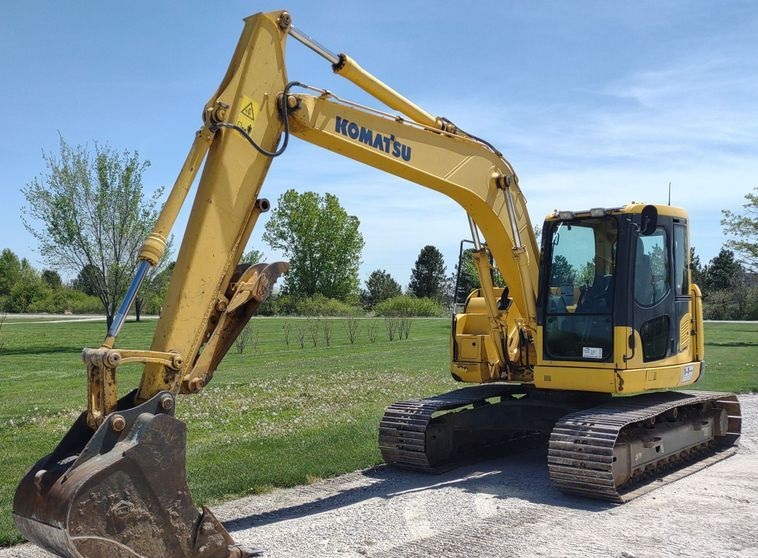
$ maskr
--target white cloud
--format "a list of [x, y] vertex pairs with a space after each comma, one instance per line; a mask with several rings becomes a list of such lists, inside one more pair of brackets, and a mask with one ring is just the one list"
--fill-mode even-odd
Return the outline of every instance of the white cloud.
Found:
[[[620, 205], [632, 201], [667, 203], [669, 181], [672, 185], [672, 204], [684, 206], [691, 213], [693, 243], [708, 260], [717, 253], [723, 242], [720, 226], [721, 209], [738, 207], [758, 179], [758, 58], [731, 51], [730, 55], [693, 52], [684, 60], [670, 60], [666, 65], [621, 76], [595, 91], [585, 91], [583, 95], [571, 95], [565, 103], [548, 106], [527, 103], [502, 109], [484, 98], [470, 99], [458, 120], [502, 149], [518, 171], [534, 223], [556, 207], [571, 209]], [[436, 103], [452, 115], [456, 109], [456, 103]]]

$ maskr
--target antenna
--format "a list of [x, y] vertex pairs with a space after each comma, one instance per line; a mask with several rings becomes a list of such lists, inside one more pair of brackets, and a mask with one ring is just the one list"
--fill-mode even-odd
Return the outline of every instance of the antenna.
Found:
[[670, 207], [671, 203], [671, 182], [670, 180], [668, 187], [668, 204]]

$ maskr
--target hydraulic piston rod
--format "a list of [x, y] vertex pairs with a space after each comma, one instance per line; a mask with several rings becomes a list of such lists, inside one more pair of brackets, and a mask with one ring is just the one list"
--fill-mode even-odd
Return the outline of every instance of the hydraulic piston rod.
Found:
[[325, 47], [292, 25], [290, 25], [288, 29], [289, 35], [297, 40], [327, 60], [333, 65], [340, 63], [340, 57], [330, 51]]
[[354, 60], [346, 54], [337, 55], [292, 25], [286, 19], [288, 25], [287, 30], [288, 34], [330, 62], [335, 73], [344, 77], [388, 106], [404, 114], [419, 124], [435, 128], [445, 128], [445, 122], [435, 117], [366, 71]]

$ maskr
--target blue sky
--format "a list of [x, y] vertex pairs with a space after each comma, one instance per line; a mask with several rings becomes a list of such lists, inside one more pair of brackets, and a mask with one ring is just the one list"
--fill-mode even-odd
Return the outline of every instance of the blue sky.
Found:
[[[230, 0], [223, 2], [92, 1], [66, 2], [28, 0], [5, 5], [0, 23], [0, 88], [5, 132], [0, 140], [0, 248], [8, 247], [42, 267], [34, 240], [21, 225], [22, 187], [45, 170], [41, 152], [57, 150], [59, 132], [70, 144], [108, 143], [119, 149], [135, 149], [153, 164], [143, 178], [148, 189], [172, 184], [200, 123], [200, 110], [220, 81], [242, 28], [242, 18], [254, 12], [288, 8], [296, 25], [335, 52], [346, 52], [374, 74], [428, 110], [495, 144], [516, 168], [535, 224], [552, 210], [624, 205], [629, 200], [666, 203], [668, 182], [672, 182], [672, 202], [690, 210], [692, 242], [704, 262], [715, 256], [723, 243], [720, 209], [739, 209], [745, 194], [758, 184], [758, 2], [443, 2], [400, 1], [366, 2], [294, 1], [279, 3]], [[452, 272], [460, 240], [469, 235], [464, 211], [440, 195], [295, 140], [285, 155], [274, 162], [262, 194], [273, 202], [288, 188], [336, 193], [349, 212], [359, 217], [365, 241], [361, 276], [382, 267], [405, 285], [420, 248], [431, 243], [442, 250]], [[288, 44], [288, 76], [379, 107], [351, 84], [332, 75], [329, 65], [292, 39]], [[279, 257], [260, 242], [264, 221], [260, 221], [249, 246], [262, 249], [270, 261]], [[184, 211], [176, 232], [179, 237], [186, 215]]]

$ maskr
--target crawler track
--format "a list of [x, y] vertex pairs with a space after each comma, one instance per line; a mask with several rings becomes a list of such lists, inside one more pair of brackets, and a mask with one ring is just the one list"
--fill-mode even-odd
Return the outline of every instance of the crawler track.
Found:
[[509, 399], [513, 394], [524, 390], [519, 385], [493, 384], [465, 388], [424, 399], [403, 401], [392, 404], [386, 409], [379, 428], [379, 445], [384, 461], [391, 465], [425, 472], [438, 473], [450, 468], [456, 456], [460, 456], [466, 451], [476, 451], [484, 447], [502, 443], [519, 436], [523, 436], [524, 432], [490, 428], [476, 432], [473, 436], [456, 436], [455, 428], [443, 418], [447, 414], [488, 404], [487, 401], [496, 398]]
[[[552, 483], [564, 492], [621, 503], [703, 468], [732, 454], [741, 430], [741, 416], [739, 402], [734, 394], [702, 392], [665, 392], [616, 399], [609, 403], [567, 415], [556, 424], [549, 440], [548, 465]], [[614, 469], [618, 454], [613, 451], [621, 444], [644, 439], [646, 426], [657, 436], [659, 431], [652, 430], [656, 420], [663, 422], [674, 413], [683, 421], [691, 420], [696, 429], [698, 422], [688, 417], [696, 416], [700, 409], [708, 409], [712, 412], [726, 411], [727, 427], [725, 435], [711, 438], [670, 452], [662, 452], [660, 459], [645, 463], [633, 470], [629, 476], [620, 483]], [[654, 440], [662, 447], [668, 443], [664, 434]]]
[[551, 481], [563, 492], [615, 502], [624, 502], [721, 460], [734, 453], [741, 429], [740, 405], [735, 395], [709, 392], [664, 392], [610, 399], [600, 405], [590, 399], [572, 399], [569, 393], [558, 393], [551, 399], [514, 384], [491, 384], [465, 388], [430, 398], [397, 402], [387, 408], [380, 424], [379, 445], [384, 461], [391, 465], [424, 472], [440, 473], [493, 449], [522, 438], [549, 433], [548, 464]]

